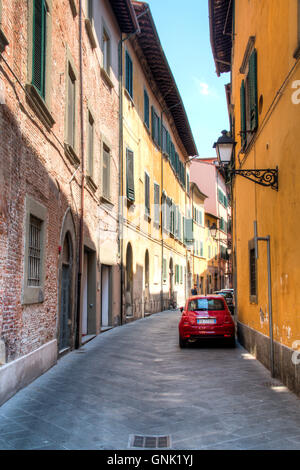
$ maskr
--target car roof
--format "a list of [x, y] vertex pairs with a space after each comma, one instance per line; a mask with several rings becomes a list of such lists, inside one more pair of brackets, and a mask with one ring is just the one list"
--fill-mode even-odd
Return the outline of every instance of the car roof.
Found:
[[192, 296], [188, 298], [188, 301], [192, 300], [203, 299], [210, 298], [208, 299], [214, 298], [218, 299], [220, 298], [224, 298], [220, 295], [213, 294], [209, 294], [207, 295], [200, 295]]

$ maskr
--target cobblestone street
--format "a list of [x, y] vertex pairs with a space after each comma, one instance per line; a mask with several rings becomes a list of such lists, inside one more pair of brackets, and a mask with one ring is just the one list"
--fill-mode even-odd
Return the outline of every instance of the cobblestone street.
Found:
[[80, 349], [60, 359], [57, 365], [11, 399], [0, 408], [0, 449], [127, 449], [130, 435], [171, 436], [171, 449], [300, 449], [300, 400], [277, 381], [271, 381], [269, 372], [242, 348], [231, 349], [220, 345], [194, 346], [181, 351], [178, 346], [177, 324], [180, 316], [179, 312], [165, 312], [104, 333]]

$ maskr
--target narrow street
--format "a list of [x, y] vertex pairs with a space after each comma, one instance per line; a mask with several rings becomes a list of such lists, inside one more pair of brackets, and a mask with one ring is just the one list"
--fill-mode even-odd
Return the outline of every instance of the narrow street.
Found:
[[58, 364], [30, 385], [18, 393], [0, 408], [0, 449], [128, 449], [130, 435], [171, 436], [171, 449], [300, 449], [300, 414], [299, 399], [279, 383], [270, 379], [269, 372], [240, 346], [232, 349], [216, 345], [191, 347], [180, 351], [178, 344], [177, 326], [180, 316], [179, 312], [169, 311], [146, 318], [109, 331], [99, 336], [79, 350], [73, 352], [59, 360]]

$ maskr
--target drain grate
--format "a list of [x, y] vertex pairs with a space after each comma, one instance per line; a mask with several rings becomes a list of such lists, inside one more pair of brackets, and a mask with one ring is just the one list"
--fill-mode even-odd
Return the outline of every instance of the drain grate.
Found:
[[163, 449], [170, 448], [171, 446], [171, 436], [156, 436], [134, 435], [130, 435], [129, 439], [129, 443], [128, 447], [131, 448], [157, 449]]

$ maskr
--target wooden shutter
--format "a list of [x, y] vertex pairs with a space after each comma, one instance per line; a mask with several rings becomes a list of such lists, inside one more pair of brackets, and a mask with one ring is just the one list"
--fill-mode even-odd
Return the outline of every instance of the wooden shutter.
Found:
[[127, 175], [127, 196], [128, 200], [133, 201], [135, 200], [134, 179], [134, 155], [132, 151], [128, 149], [127, 148], [126, 154], [127, 152], [127, 166], [126, 168], [127, 172], [126, 177]]
[[241, 86], [240, 93], [240, 103], [241, 123], [241, 144], [242, 148], [244, 148], [246, 144], [247, 140], [246, 127], [246, 106], [245, 87], [245, 83], [243, 79]]
[[92, 176], [93, 174], [93, 164], [94, 144], [94, 121], [92, 116], [89, 112], [88, 134], [88, 167], [89, 175]]
[[193, 219], [189, 218], [190, 219], [185, 219], [185, 242], [188, 243], [192, 243], [194, 238], [193, 233]]
[[147, 127], [149, 128], [149, 97], [145, 89], [144, 92], [144, 121]]
[[133, 68], [132, 61], [127, 51], [126, 52], [126, 78], [125, 85], [128, 92], [131, 97], [133, 96]]
[[150, 215], [150, 179], [149, 175], [145, 172], [145, 213], [148, 215]]
[[157, 133], [158, 133], [157, 138], [157, 142], [159, 149], [161, 146], [161, 120], [158, 116], [157, 119]]
[[249, 92], [250, 104], [249, 102], [250, 108], [250, 131], [256, 131], [258, 124], [258, 103], [257, 80], [257, 52], [255, 48], [250, 57], [249, 62]]
[[33, 27], [33, 55], [32, 64], [33, 62], [32, 81], [33, 85], [36, 87], [42, 97], [45, 98], [45, 77], [46, 55], [46, 19], [47, 11], [46, 7], [45, 0], [34, 0]]
[[103, 151], [103, 179], [102, 183], [103, 191], [103, 196], [108, 199], [110, 198], [110, 152], [104, 146]]
[[155, 107], [151, 106], [151, 118], [152, 134], [152, 139], [155, 140], [155, 115], [154, 108]]
[[154, 222], [158, 224], [160, 223], [160, 186], [156, 183], [154, 183], [154, 206], [155, 204], [154, 211]]
[[67, 140], [68, 144], [72, 146], [73, 149], [75, 149], [75, 94], [75, 79], [70, 68], [69, 67], [68, 82], [68, 124], [67, 122], [68, 127], [68, 131]]

